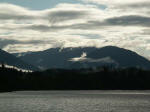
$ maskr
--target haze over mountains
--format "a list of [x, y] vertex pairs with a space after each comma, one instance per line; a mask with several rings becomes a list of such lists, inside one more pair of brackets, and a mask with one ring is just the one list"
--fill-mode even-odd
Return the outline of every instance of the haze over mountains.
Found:
[[15, 56], [20, 55], [18, 58], [22, 60], [43, 70], [51, 68], [60, 68], [71, 69], [75, 68], [77, 69], [82, 68], [86, 68], [102, 66], [107, 65], [107, 66], [120, 67], [138, 67], [148, 69], [150, 68], [150, 61], [147, 59], [143, 57], [132, 51], [121, 48], [116, 47], [112, 46], [108, 46], [106, 47], [100, 48], [90, 47], [86, 47], [80, 48], [82, 47], [74, 48], [63, 48], [65, 49], [57, 48], [52, 48], [44, 51], [36, 52], [25, 53], [19, 54], [14, 54], [17, 55]]

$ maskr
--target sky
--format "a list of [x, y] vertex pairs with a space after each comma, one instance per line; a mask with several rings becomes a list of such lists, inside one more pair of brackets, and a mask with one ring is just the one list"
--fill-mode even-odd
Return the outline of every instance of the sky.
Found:
[[63, 48], [68, 47], [83, 47], [90, 46], [101, 47], [111, 45], [120, 47], [132, 50], [146, 57], [150, 57], [150, 0], [87, 0], [0, 0], [0, 48], [7, 51], [11, 53], [18, 52], [39, 51], [47, 49], [54, 47], [59, 47]]

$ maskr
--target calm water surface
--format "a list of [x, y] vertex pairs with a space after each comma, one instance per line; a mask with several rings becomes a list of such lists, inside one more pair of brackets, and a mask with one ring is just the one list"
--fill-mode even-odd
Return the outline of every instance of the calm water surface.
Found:
[[22, 92], [21, 92], [0, 93], [0, 112], [150, 112], [150, 91], [24, 91]]

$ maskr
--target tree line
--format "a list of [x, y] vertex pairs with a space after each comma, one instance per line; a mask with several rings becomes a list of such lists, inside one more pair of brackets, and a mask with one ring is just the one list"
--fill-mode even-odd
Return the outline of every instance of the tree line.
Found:
[[137, 68], [116, 68], [104, 67], [84, 69], [74, 69], [70, 70], [62, 69], [51, 69], [44, 71], [29, 72], [25, 72], [19, 71], [13, 68], [6, 68], [3, 64], [0, 68], [0, 90], [1, 92], [8, 91], [29, 90], [146, 90], [150, 89], [150, 70], [145, 70]]

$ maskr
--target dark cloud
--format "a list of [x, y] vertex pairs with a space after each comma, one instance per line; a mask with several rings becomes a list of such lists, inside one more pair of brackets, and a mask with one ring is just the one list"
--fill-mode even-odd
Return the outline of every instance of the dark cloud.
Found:
[[10, 44], [15, 44], [19, 42], [16, 40], [3, 39], [0, 39], [0, 49], [1, 49]]
[[150, 1], [146, 1], [148, 2], [143, 2], [137, 3], [139, 2], [136, 3], [126, 4], [118, 6], [117, 7], [122, 9], [127, 8], [137, 9], [138, 8], [148, 8], [149, 10], [150, 5]]
[[31, 26], [23, 27], [22, 28], [22, 29], [26, 29], [29, 30], [27, 29], [32, 30], [41, 31], [42, 32], [53, 31], [66, 29], [70, 27], [70, 25], [57, 26], [55, 25], [56, 26], [42, 25], [29, 25]]
[[13, 12], [9, 14], [1, 13], [0, 14], [0, 20], [25, 20], [30, 19], [28, 20], [33, 19], [36, 17], [32, 16], [25, 15], [21, 14], [23, 15], [15, 14]]
[[89, 21], [85, 23], [81, 23], [69, 25], [60, 25], [62, 26], [58, 25], [51, 25], [53, 26], [49, 25], [31, 25], [26, 27], [22, 27], [22, 29], [34, 30], [43, 32], [46, 31], [44, 32], [51, 31], [63, 30], [70, 29], [79, 29], [83, 30], [86, 29], [84, 30], [89, 29], [94, 29], [101, 28], [107, 25], [102, 22], [96, 21]]
[[111, 26], [109, 27], [116, 26], [137, 26], [150, 27], [150, 17], [145, 16], [133, 15], [130, 15], [126, 16], [114, 17], [106, 19], [105, 20], [101, 22], [102, 21], [88, 21], [87, 23], [83, 24], [77, 24], [72, 26], [72, 28], [78, 29], [82, 28], [80, 29], [95, 29], [104, 27], [108, 27]]
[[0, 39], [0, 49], [2, 49], [8, 45], [12, 45], [13, 43], [13, 45], [18, 44], [24, 44], [22, 45], [27, 44], [34, 44], [34, 45], [38, 44], [42, 44], [47, 43], [47, 42], [43, 40], [44, 41], [40, 40], [35, 40], [25, 41], [21, 41], [8, 39]]
[[49, 14], [47, 14], [47, 18], [48, 17], [50, 22], [53, 23], [60, 22], [68, 20], [79, 19], [84, 17], [90, 14], [89, 13], [88, 11], [82, 11], [68, 10], [63, 11], [57, 10], [58, 11], [49, 12]]
[[105, 23], [109, 25], [118, 25], [121, 26], [119, 25], [124, 26], [141, 26], [150, 27], [150, 17], [143, 16], [133, 15], [128, 15], [130, 16], [126, 16], [116, 17], [105, 20]]

